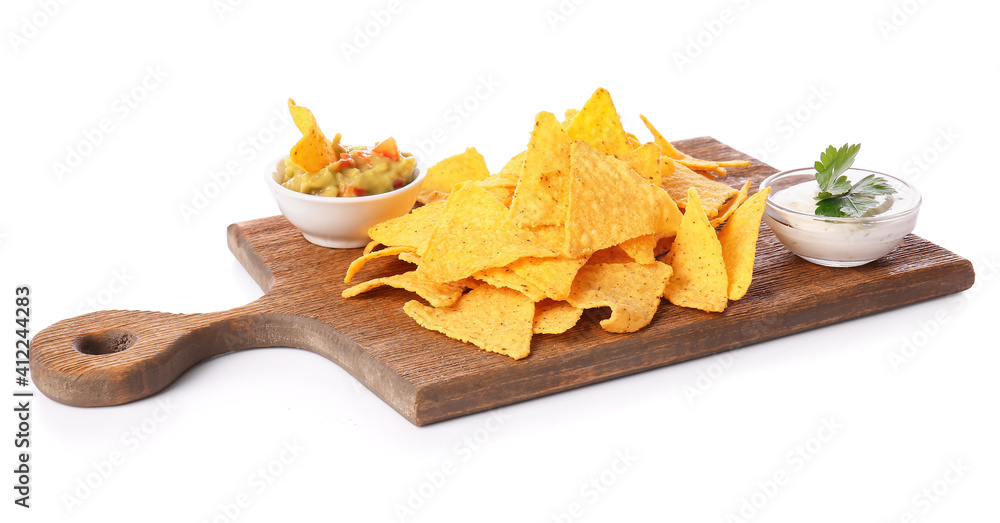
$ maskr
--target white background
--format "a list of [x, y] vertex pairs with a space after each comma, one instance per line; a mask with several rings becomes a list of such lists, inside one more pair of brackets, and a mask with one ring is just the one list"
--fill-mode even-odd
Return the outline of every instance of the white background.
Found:
[[[1000, 73], [996, 2], [888, 0], [814, 3], [786, 0], [737, 2], [513, 1], [484, 3], [416, 1], [286, 2], [68, 2], [55, 8], [42, 1], [4, 2], [0, 12], [2, 199], [0, 206], [0, 289], [12, 317], [15, 285], [32, 285], [32, 332], [93, 307], [194, 313], [228, 309], [254, 300], [261, 292], [226, 248], [227, 224], [277, 214], [261, 173], [298, 138], [283, 117], [288, 96], [313, 109], [328, 135], [340, 130], [350, 143], [370, 143], [391, 134], [430, 163], [475, 145], [494, 171], [526, 144], [535, 113], [579, 107], [599, 85], [610, 90], [626, 127], [648, 141], [637, 115], [644, 112], [671, 139], [710, 135], [783, 169], [810, 165], [826, 144], [863, 143], [857, 165], [913, 180], [925, 196], [917, 233], [974, 261], [979, 282], [965, 293], [509, 407], [422, 428], [412, 426], [335, 365], [313, 354], [290, 349], [248, 351], [208, 361], [153, 398], [114, 408], [74, 409], [35, 395], [31, 422], [31, 510], [14, 507], [12, 489], [3, 487], [4, 521], [482, 521], [735, 521], [799, 521], [976, 521], [996, 519], [1000, 472], [995, 301], [1000, 293], [996, 216], [996, 127]], [[15, 414], [4, 407], [0, 486], [13, 484]], [[286, 443], [303, 449], [278, 464]], [[1, 374], [13, 379], [12, 347]], [[250, 504], [236, 513], [233, 503], [242, 492]], [[123, 456], [110, 472], [106, 462], [114, 451]], [[257, 470], [281, 471], [262, 484]], [[903, 363], [890, 362], [912, 343]]]

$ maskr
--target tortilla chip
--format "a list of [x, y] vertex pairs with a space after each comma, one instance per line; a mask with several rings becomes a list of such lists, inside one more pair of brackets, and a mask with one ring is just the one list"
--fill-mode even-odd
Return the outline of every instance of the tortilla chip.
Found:
[[564, 119], [561, 123], [561, 125], [565, 130], [569, 125], [569, 124], [579, 111], [576, 109], [567, 109], [564, 113]]
[[570, 163], [570, 139], [551, 113], [541, 112], [537, 116], [526, 153], [523, 169], [516, 188], [511, 206], [511, 217], [513, 222], [520, 226], [559, 225], [565, 222], [568, 208]]
[[348, 268], [344, 281], [346, 283], [350, 282], [354, 276], [369, 260], [390, 256], [396, 256], [403, 252], [413, 252], [415, 249], [409, 246], [399, 246], [395, 247], [389, 247], [378, 251], [374, 251], [363, 255], [352, 262]]
[[767, 197], [770, 191], [770, 187], [758, 192], [737, 209], [718, 235], [722, 250], [728, 281], [728, 299], [733, 300], [739, 300], [745, 295], [751, 283], [761, 218], [764, 211]]
[[670, 236], [665, 236], [660, 238], [654, 248], [654, 256], [659, 257], [666, 253], [671, 249], [673, 242], [675, 238], [675, 234]]
[[686, 157], [676, 160], [680, 163], [691, 169], [696, 170], [709, 171], [719, 175], [720, 176], [726, 176], [727, 174], [726, 170], [713, 161], [702, 160], [690, 157]]
[[643, 264], [648, 264], [656, 261], [654, 251], [659, 239], [662, 235], [659, 233], [654, 233], [622, 242], [619, 246], [628, 256], [636, 262]]
[[621, 158], [634, 170], [639, 174], [645, 177], [654, 185], [659, 186], [662, 178], [660, 164], [661, 148], [654, 143], [647, 143], [629, 152]]
[[667, 227], [669, 219], [670, 199], [666, 192], [653, 185], [630, 168], [625, 162], [603, 154], [585, 142], [574, 142], [571, 148], [571, 181], [565, 253], [571, 257], [577, 257], [618, 244], [629, 239], [663, 230]]
[[397, 257], [402, 261], [413, 264], [419, 265], [420, 261], [420, 257], [414, 252], [405, 251], [400, 253]]
[[547, 299], [535, 304], [535, 314], [533, 322], [533, 334], [560, 334], [569, 330], [578, 322], [584, 310], [577, 308], [564, 301], [559, 301]]
[[297, 106], [293, 99], [289, 98], [288, 101], [288, 108], [294, 122], [297, 127], [304, 136], [312, 126], [318, 128], [317, 120], [310, 109], [303, 107]]
[[670, 302], [679, 306], [694, 308], [710, 312], [721, 312], [727, 307], [727, 274], [720, 243], [702, 208], [697, 190], [693, 187], [689, 189], [687, 209], [667, 258], [674, 272], [663, 293]]
[[663, 172], [662, 186], [681, 209], [686, 208], [689, 187], [697, 189], [703, 209], [710, 219], [717, 217], [719, 208], [728, 200], [737, 194], [737, 190], [723, 183], [715, 181], [698, 174], [693, 171], [669, 158], [663, 157]]
[[587, 259], [586, 257], [576, 258], [557, 257], [549, 258], [538, 258], [526, 257], [511, 263], [508, 267], [525, 280], [543, 292], [546, 297], [556, 300], [564, 300], [570, 293], [576, 275]]
[[469, 147], [464, 152], [445, 159], [430, 167], [421, 187], [421, 192], [418, 201], [428, 204], [435, 195], [434, 192], [445, 193], [451, 193], [455, 184], [466, 181], [478, 181], [483, 180], [490, 176], [489, 170], [482, 155], [475, 148]]
[[418, 251], [429, 239], [435, 225], [445, 210], [446, 205], [444, 201], [431, 203], [415, 209], [405, 215], [382, 222], [369, 229], [368, 233], [372, 240], [390, 247], [406, 246]]
[[350, 298], [383, 285], [405, 290], [415, 293], [426, 300], [431, 305], [435, 307], [445, 307], [454, 304], [461, 297], [465, 286], [455, 283], [438, 283], [427, 280], [419, 276], [415, 270], [388, 277], [378, 278], [361, 283], [346, 289], [342, 293], [342, 298]]
[[711, 220], [711, 224], [713, 228], [717, 228], [725, 222], [747, 198], [748, 192], [752, 181], [748, 178], [743, 186], [733, 198], [731, 198], [719, 208], [719, 215]]
[[639, 115], [644, 124], [654, 137], [654, 141], [661, 149], [663, 154], [674, 159], [681, 159], [686, 157], [686, 155], [677, 150], [670, 142], [666, 140], [644, 115]]
[[[510, 208], [515, 190], [514, 186], [506, 186], [502, 187], [492, 186], [488, 186], [483, 188], [507, 208]], [[475, 184], [482, 186], [480, 181]]]
[[593, 253], [587, 261], [587, 265], [592, 265], [610, 263], [631, 263], [636, 261], [619, 246], [618, 245], [599, 250]]
[[529, 356], [535, 308], [534, 302], [517, 291], [482, 285], [465, 294], [452, 306], [441, 308], [429, 307], [415, 300], [407, 302], [403, 307], [403, 311], [423, 327], [440, 332], [452, 338], [473, 344], [484, 350], [505, 355], [517, 360]]
[[576, 113], [566, 129], [569, 136], [573, 141], [580, 140], [585, 141], [598, 150], [607, 154], [621, 157], [633, 150], [628, 142], [627, 137], [608, 91], [599, 87], [578, 113]]
[[366, 246], [363, 251], [362, 255], [366, 255], [371, 253], [374, 249], [375, 247], [379, 245], [379, 242], [375, 241], [370, 241]]
[[515, 290], [525, 295], [535, 302], [540, 301], [546, 297], [544, 292], [508, 267], [495, 267], [476, 272], [472, 277], [496, 287], [503, 287]]
[[290, 160], [308, 173], [313, 173], [319, 171], [338, 159], [334, 145], [327, 139], [318, 126], [311, 126], [303, 135], [290, 151]]
[[422, 252], [418, 251], [422, 261], [418, 269], [423, 276], [433, 281], [444, 283], [462, 279], [484, 269], [505, 266], [516, 259], [526, 256], [546, 257], [555, 256], [556, 252], [538, 243], [531, 233], [513, 225], [509, 220], [507, 208], [483, 188], [472, 183], [462, 185], [448, 198], [444, 212], [439, 218], [431, 236]]
[[586, 265], [580, 270], [567, 301], [572, 305], [579, 308], [591, 308], [607, 306], [612, 309], [612, 315], [599, 323], [604, 330], [617, 333], [634, 332], [649, 324], [657, 310], [665, 284], [671, 276], [672, 270], [670, 266], [659, 262], [648, 264], [629, 263], [621, 264], [604, 264]]
[[496, 175], [513, 180], [516, 183], [519, 178], [523, 167], [526, 151], [522, 151], [510, 159], [500, 171]]

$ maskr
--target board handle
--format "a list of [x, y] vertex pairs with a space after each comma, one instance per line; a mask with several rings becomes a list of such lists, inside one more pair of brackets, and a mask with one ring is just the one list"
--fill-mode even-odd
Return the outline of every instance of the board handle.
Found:
[[248, 348], [301, 345], [294, 318], [302, 318], [291, 314], [251, 314], [242, 307], [227, 312], [200, 314], [177, 314], [143, 311], [101, 311], [63, 320], [37, 333], [32, 341], [29, 355], [32, 379], [41, 392], [56, 401], [69, 405], [87, 407], [116, 405], [142, 399], [162, 390], [188, 369], [211, 357]]

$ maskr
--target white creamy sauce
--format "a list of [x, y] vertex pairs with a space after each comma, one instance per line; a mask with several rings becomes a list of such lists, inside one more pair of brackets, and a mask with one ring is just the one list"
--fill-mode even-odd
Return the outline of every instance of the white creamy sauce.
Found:
[[765, 215], [765, 221], [786, 245], [791, 243], [797, 253], [808, 257], [826, 260], [867, 260], [882, 256], [888, 244], [890, 249], [912, 230], [916, 219], [916, 213], [901, 219], [885, 219], [909, 210], [915, 203], [906, 191], [900, 191], [895, 194], [877, 197], [880, 205], [864, 215], [876, 218], [870, 223], [845, 223], [829, 220], [822, 216], [814, 215], [816, 208], [816, 197], [819, 192], [819, 186], [814, 180], [793, 186], [771, 195], [772, 203], [809, 215], [803, 216], [775, 209], [778, 218]]

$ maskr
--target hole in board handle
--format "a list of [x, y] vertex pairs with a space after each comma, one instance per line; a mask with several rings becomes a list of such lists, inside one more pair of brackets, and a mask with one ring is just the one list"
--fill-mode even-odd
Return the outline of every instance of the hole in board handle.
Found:
[[91, 355], [103, 355], [116, 353], [126, 350], [134, 345], [137, 339], [136, 335], [127, 331], [117, 330], [108, 330], [94, 333], [90, 333], [83, 335], [77, 339], [73, 346], [74, 349], [81, 353]]

